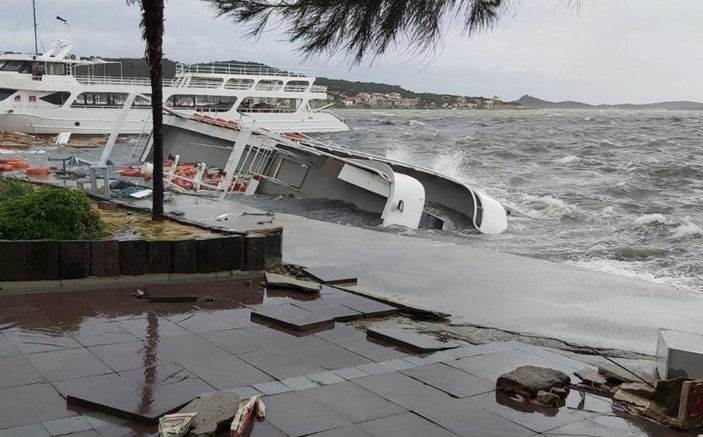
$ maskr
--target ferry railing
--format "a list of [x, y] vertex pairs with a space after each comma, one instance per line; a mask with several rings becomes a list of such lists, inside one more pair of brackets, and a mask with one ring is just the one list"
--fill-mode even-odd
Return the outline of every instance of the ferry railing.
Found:
[[313, 93], [327, 93], [327, 86], [313, 85], [310, 87], [310, 92]]
[[313, 75], [311, 69], [296, 67], [272, 67], [260, 65], [221, 63], [213, 63], [211, 64], [197, 64], [193, 65], [177, 64], [177, 74], [187, 74], [187, 73], [241, 75], [276, 76], [283, 77], [304, 77]]
[[[79, 76], [73, 76], [80, 84], [87, 85], [118, 85], [141, 86], [150, 87], [150, 79], [146, 78], [133, 78], [111, 77], [80, 76]], [[177, 86], [177, 81], [173, 79], [167, 79], [163, 81], [163, 85], [169, 87]]]

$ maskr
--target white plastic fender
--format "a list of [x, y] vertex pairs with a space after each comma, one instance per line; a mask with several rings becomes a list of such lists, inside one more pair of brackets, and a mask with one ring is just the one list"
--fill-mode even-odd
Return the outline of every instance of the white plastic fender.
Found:
[[482, 214], [481, 225], [476, 228], [481, 232], [487, 234], [498, 234], [504, 232], [507, 228], [507, 215], [503, 206], [495, 200], [476, 190], [473, 190], [475, 194], [480, 200], [482, 207]]
[[383, 221], [382, 226], [386, 227], [396, 225], [404, 226], [413, 229], [417, 229], [420, 222], [425, 202], [425, 190], [423, 185], [416, 179], [404, 174], [398, 173], [394, 173], [394, 179], [391, 183], [389, 196], [382, 214]]

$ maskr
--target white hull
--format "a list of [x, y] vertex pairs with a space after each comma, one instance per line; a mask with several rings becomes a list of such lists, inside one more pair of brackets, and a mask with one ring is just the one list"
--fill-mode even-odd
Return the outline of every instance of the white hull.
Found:
[[[100, 135], [107, 134], [113, 130], [120, 110], [107, 108], [102, 110], [67, 108], [37, 108], [33, 110], [28, 109], [23, 113], [21, 108], [11, 113], [0, 112], [0, 131], [13, 131], [41, 135], [55, 135], [62, 132], [70, 132], [75, 135]], [[263, 114], [257, 114], [256, 118], [247, 116], [233, 119], [247, 126], [264, 128], [276, 132], [336, 132], [347, 130], [346, 126], [332, 114], [320, 112], [314, 114], [302, 112], [286, 114], [281, 113]], [[134, 135], [151, 131], [151, 125], [150, 110], [139, 109], [130, 111], [119, 133], [126, 135]], [[187, 114], [192, 112], [178, 111]]]
[[[109, 134], [114, 128], [125, 101], [133, 102], [119, 132], [126, 134], [137, 134], [149, 131], [151, 109], [148, 98], [151, 92], [150, 80], [143, 78], [127, 78], [94, 74], [96, 68], [106, 69], [107, 62], [99, 59], [83, 60], [69, 53], [72, 46], [66, 42], [58, 42], [52, 50], [42, 55], [0, 54], [0, 130], [52, 135], [64, 132], [88, 135]], [[263, 128], [277, 132], [335, 132], [348, 130], [347, 126], [333, 114], [312, 108], [328, 104], [326, 88], [314, 84], [315, 78], [291, 70], [254, 65], [212, 64], [213, 65], [178, 66], [175, 78], [163, 80], [164, 108], [185, 115], [200, 114], [237, 122], [245, 126]], [[38, 67], [46, 67], [43, 76], [36, 73]]]

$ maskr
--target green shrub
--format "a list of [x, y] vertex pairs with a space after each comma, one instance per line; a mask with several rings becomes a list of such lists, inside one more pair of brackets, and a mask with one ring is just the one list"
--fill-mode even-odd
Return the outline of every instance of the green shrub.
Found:
[[49, 188], [0, 202], [0, 238], [12, 240], [50, 239], [59, 240], [78, 240], [95, 239], [100, 237], [105, 227], [97, 211], [92, 207], [90, 199], [83, 192], [61, 188]]
[[9, 179], [0, 178], [0, 202], [11, 199], [30, 194], [34, 192], [32, 185], [22, 181]]

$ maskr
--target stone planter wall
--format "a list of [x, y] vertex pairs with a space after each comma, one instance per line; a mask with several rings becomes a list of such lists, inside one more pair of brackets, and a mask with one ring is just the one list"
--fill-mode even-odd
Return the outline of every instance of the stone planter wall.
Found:
[[131, 240], [61, 241], [42, 240], [24, 241], [0, 240], [0, 281], [30, 281], [76, 279], [92, 276], [99, 277], [132, 276], [148, 274], [189, 273], [208, 273], [237, 270], [253, 271], [265, 269], [266, 265], [282, 261], [282, 228], [266, 234], [226, 235], [207, 239], [160, 241]]

